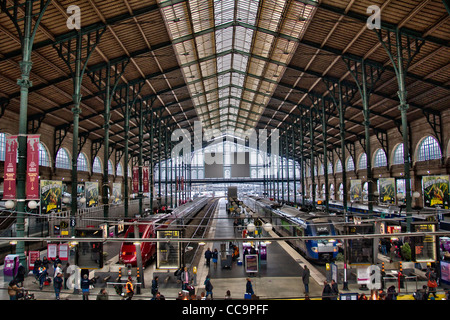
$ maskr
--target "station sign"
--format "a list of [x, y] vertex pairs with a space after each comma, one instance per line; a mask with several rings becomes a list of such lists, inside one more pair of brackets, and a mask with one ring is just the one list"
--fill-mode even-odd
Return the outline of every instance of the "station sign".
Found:
[[163, 230], [157, 230], [156, 233], [158, 239], [165, 239], [168, 241], [157, 241], [157, 269], [178, 269], [180, 265], [181, 259], [181, 248], [182, 250], [181, 242], [175, 240], [182, 238], [182, 229], [173, 229], [171, 230], [165, 229]]

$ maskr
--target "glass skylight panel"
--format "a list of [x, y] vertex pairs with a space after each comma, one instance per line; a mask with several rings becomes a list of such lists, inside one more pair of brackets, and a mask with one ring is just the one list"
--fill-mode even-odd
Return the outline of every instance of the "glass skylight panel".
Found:
[[214, 0], [214, 14], [215, 26], [217, 26], [233, 21], [234, 17], [234, 14], [235, 0]]
[[236, 70], [244, 72], [246, 71], [247, 64], [248, 60], [248, 56], [246, 56], [238, 54], [234, 54], [233, 63], [233, 69]]
[[256, 17], [258, 9], [259, 1], [249, 0], [242, 0], [238, 2], [237, 19], [237, 20], [251, 25], [255, 25], [256, 21]]
[[236, 73], [233, 72], [232, 75], [232, 84], [237, 86], [242, 87], [244, 83], [245, 76], [244, 74]]
[[216, 31], [216, 37], [215, 35], [216, 43], [216, 52], [219, 53], [229, 50], [233, 49], [233, 27], [227, 27], [229, 28], [220, 29]]
[[245, 28], [240, 26], [236, 26], [235, 29], [236, 34], [235, 37], [235, 49], [243, 51], [248, 53], [250, 50], [251, 42], [253, 34], [253, 30]]
[[201, 35], [196, 37], [196, 41], [195, 42], [199, 58], [200, 59], [211, 56], [215, 54], [215, 51], [213, 45], [214, 44], [213, 39], [214, 39], [212, 33], [206, 33], [208, 34]]
[[219, 73], [231, 69], [231, 66], [232, 54], [228, 54], [224, 56], [219, 56], [217, 59], [217, 70]]

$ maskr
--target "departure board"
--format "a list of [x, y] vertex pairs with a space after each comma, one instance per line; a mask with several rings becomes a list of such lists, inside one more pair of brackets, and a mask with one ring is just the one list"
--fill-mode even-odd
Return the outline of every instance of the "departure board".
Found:
[[[374, 239], [358, 238], [356, 239], [351, 239], [347, 240], [346, 251], [347, 263], [353, 265], [370, 265], [374, 263]], [[346, 227], [348, 235], [354, 235], [373, 234], [374, 226], [369, 224], [364, 224], [360, 225], [352, 225]]]
[[[425, 235], [423, 236], [418, 236], [412, 237], [412, 257], [415, 262], [432, 262], [436, 261], [436, 236], [432, 235]], [[434, 232], [436, 225], [433, 223], [423, 223], [414, 225], [414, 231], [423, 233], [430, 232]]]

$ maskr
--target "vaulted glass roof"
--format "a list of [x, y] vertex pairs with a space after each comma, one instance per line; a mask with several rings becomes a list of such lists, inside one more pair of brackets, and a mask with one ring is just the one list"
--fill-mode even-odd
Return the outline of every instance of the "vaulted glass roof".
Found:
[[296, 49], [303, 34], [316, 9], [316, 1], [254, 0], [175, 0], [167, 1], [161, 0], [159, 4], [187, 84], [198, 115], [204, 129], [219, 129], [223, 132], [254, 128], [257, 123]]

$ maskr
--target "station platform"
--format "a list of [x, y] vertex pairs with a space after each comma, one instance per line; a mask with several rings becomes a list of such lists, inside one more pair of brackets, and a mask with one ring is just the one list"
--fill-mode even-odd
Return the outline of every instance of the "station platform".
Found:
[[[256, 296], [262, 300], [274, 300], [278, 299], [289, 300], [305, 300], [305, 294], [301, 276], [305, 265], [310, 269], [309, 298], [313, 300], [321, 300], [323, 288], [323, 283], [326, 279], [323, 269], [309, 262], [287, 243], [283, 241], [272, 241], [267, 247], [267, 263], [260, 263], [258, 273], [246, 274], [244, 265], [234, 261], [230, 268], [222, 268], [219, 261], [215, 269], [212, 261], [209, 267], [205, 264], [204, 253], [208, 247], [212, 252], [216, 247], [220, 252], [220, 242], [208, 242], [197, 251], [200, 258], [197, 266], [197, 272], [195, 282], [196, 295], [200, 296], [205, 291], [204, 282], [208, 274], [213, 285], [213, 300], [224, 300], [227, 291], [231, 291], [231, 299], [236, 300], [244, 299], [247, 278], [250, 278]], [[105, 243], [105, 249], [108, 253], [108, 260], [103, 268], [90, 271], [90, 278], [98, 277], [98, 281], [95, 288], [91, 289], [90, 300], [95, 300], [101, 288], [106, 288], [110, 300], [120, 300], [124, 298], [117, 294], [113, 286], [115, 280], [119, 274], [119, 268], [124, 266], [117, 264], [120, 247], [117, 242]], [[211, 223], [206, 239], [223, 238], [241, 238], [241, 232], [236, 232], [233, 223], [234, 219], [229, 217], [226, 211], [226, 198], [221, 198]], [[31, 273], [25, 278], [24, 288], [35, 295], [36, 300], [55, 300], [53, 284], [46, 286], [41, 290]], [[154, 275], [161, 270], [155, 270], [155, 263], [151, 263], [144, 270], [145, 287], [140, 287], [140, 294], [134, 295], [133, 300], [148, 300], [152, 299], [151, 284]], [[166, 300], [175, 300], [181, 290], [181, 285], [165, 283], [165, 276], [159, 278], [159, 290]], [[406, 288], [399, 291], [398, 300], [413, 300], [412, 293], [427, 283], [423, 280], [407, 284]], [[338, 286], [341, 293], [363, 293], [369, 297], [370, 290], [365, 290], [355, 281], [348, 281], [348, 290], [344, 291], [342, 282], [338, 282]], [[82, 294], [68, 289], [63, 289], [60, 296], [60, 300], [82, 300]], [[3, 280], [3, 266], [0, 266], [0, 300], [10, 300], [7, 291], [8, 283]], [[437, 300], [444, 298], [443, 288], [438, 288]], [[243, 252], [242, 242], [238, 240], [241, 261]], [[127, 274], [122, 271], [122, 283], [126, 282]], [[167, 277], [173, 277], [173, 269], [167, 272]], [[279, 236], [270, 230], [269, 235], [274, 238]], [[49, 274], [53, 276], [53, 267], [50, 267]], [[106, 283], [103, 279], [110, 276], [110, 280]], [[45, 255], [46, 251], [42, 251], [41, 257]], [[194, 266], [188, 266], [191, 272]], [[134, 273], [132, 278], [136, 281]]]

